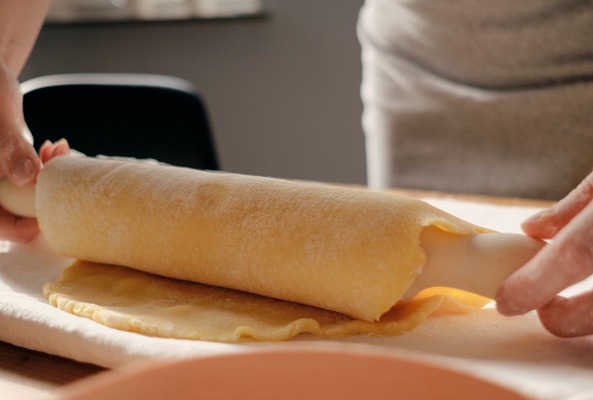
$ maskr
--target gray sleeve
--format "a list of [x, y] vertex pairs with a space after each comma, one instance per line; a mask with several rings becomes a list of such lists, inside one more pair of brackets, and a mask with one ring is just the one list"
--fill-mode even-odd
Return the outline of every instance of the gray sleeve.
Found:
[[593, 166], [593, 6], [590, 1], [528, 0], [496, 0], [485, 2], [470, 0], [367, 0], [360, 14], [358, 30], [362, 48], [363, 80], [361, 91], [364, 104], [363, 123], [366, 140], [369, 185], [373, 187], [399, 187], [529, 198], [558, 199], [564, 196], [588, 174]]

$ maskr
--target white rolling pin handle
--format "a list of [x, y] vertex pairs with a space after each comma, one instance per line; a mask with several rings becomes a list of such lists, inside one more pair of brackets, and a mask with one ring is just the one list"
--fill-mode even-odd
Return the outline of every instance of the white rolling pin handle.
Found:
[[0, 206], [6, 210], [16, 215], [24, 217], [36, 218], [35, 193], [35, 186], [33, 185], [22, 187], [17, 186], [6, 177], [3, 177], [0, 181]]
[[547, 242], [520, 234], [498, 233], [491, 233], [462, 236], [446, 232], [436, 227], [428, 227], [421, 234], [421, 244], [426, 254], [427, 259], [422, 271], [401, 299], [408, 300], [412, 298], [422, 290], [430, 287], [441, 286], [464, 290], [490, 298], [494, 298], [497, 291], [504, 280], [526, 263], [545, 246]]

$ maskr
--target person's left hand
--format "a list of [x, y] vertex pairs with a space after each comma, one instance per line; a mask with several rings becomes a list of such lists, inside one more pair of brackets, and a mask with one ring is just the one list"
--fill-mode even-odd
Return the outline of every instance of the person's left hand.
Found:
[[[23, 136], [24, 121], [22, 109], [22, 100], [18, 81], [7, 67], [0, 63], [0, 177], [6, 175], [15, 185], [22, 186], [34, 184], [38, 172], [41, 167], [41, 161], [32, 146]], [[39, 230], [36, 219], [18, 217], [0, 207], [0, 239], [18, 242], [23, 242], [31, 240], [37, 236]]]
[[71, 150], [69, 144], [65, 139], [61, 139], [54, 143], [47, 141], [40, 146], [39, 156], [43, 165], [53, 158], [58, 156], [71, 155]]
[[[35, 238], [40, 232], [36, 218], [25, 218], [15, 215], [0, 207], [0, 240], [7, 240], [15, 242], [26, 242]], [[41, 146], [39, 156], [41, 161], [44, 163], [55, 157], [70, 154], [70, 147], [66, 140], [61, 140], [55, 143], [46, 142]]]

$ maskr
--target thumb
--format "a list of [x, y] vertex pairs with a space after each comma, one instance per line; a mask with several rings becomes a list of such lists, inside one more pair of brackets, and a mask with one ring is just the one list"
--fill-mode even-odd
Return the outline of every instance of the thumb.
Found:
[[0, 168], [9, 179], [17, 185], [21, 186], [33, 183], [41, 167], [41, 162], [32, 146], [22, 135], [20, 130], [17, 125], [16, 121], [0, 118]]
[[10, 72], [0, 64], [0, 176], [7, 175], [10, 180], [17, 185], [21, 186], [26, 185], [34, 181], [41, 167], [41, 162], [35, 151], [22, 134], [22, 129], [25, 125], [22, 110], [22, 98], [19, 90], [18, 81], [10, 75]]

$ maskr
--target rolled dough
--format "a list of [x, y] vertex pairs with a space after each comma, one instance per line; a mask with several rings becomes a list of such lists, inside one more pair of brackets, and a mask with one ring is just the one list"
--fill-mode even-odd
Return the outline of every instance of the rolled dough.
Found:
[[[39, 175], [36, 193], [37, 214], [42, 232], [52, 248], [60, 254], [97, 263], [123, 266], [161, 276], [227, 288], [311, 306], [347, 315], [358, 326], [363, 322], [379, 321], [397, 302], [419, 273], [426, 259], [419, 242], [420, 233], [425, 226], [436, 226], [453, 233], [467, 235], [486, 231], [417, 200], [376, 192], [275, 179], [99, 159], [71, 157], [58, 157], [48, 162]], [[45, 291], [55, 305], [72, 312], [76, 309], [86, 310], [79, 314], [97, 319], [92, 307], [103, 307], [102, 302], [79, 300], [61, 290], [83, 279], [70, 279], [67, 283], [49, 284]], [[147, 326], [148, 321], [129, 323], [138, 319], [130, 314], [116, 323], [130, 330], [132, 325]], [[94, 264], [84, 264], [73, 267], [79, 277]], [[282, 322], [283, 326], [302, 326], [302, 317], [291, 317], [292, 323]], [[267, 333], [267, 339], [283, 338], [287, 333]], [[341, 335], [354, 329], [341, 327]], [[136, 293], [122, 284], [123, 292]], [[470, 304], [477, 299], [468, 297], [464, 301]], [[102, 287], [117, 286], [115, 280]], [[309, 325], [297, 329], [312, 331]], [[113, 321], [111, 316], [98, 322]], [[91, 292], [89, 287], [78, 293]]]

